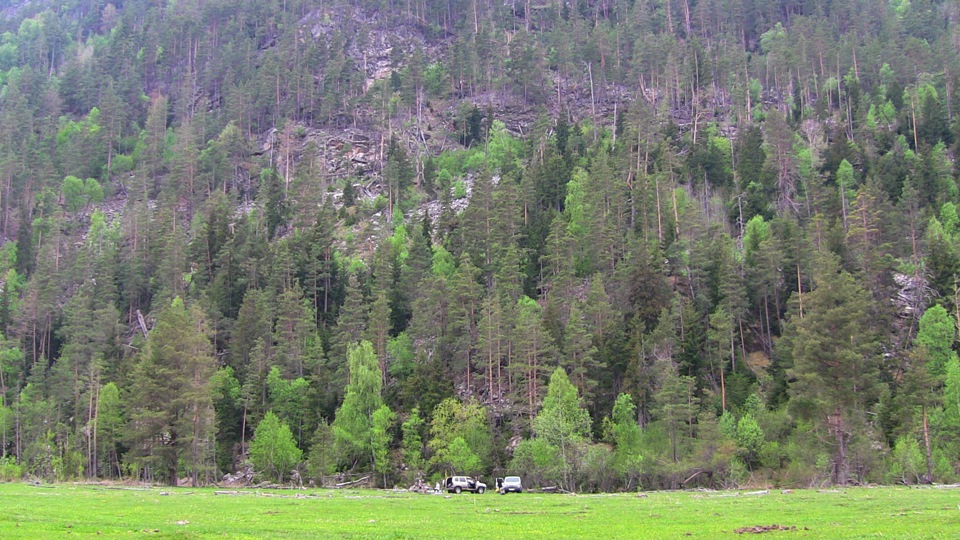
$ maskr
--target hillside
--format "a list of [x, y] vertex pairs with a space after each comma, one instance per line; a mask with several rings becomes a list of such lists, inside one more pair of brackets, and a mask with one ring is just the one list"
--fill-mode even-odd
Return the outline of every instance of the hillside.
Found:
[[[960, 218], [956, 160], [960, 135], [960, 8], [948, 1], [603, 0], [496, 2], [485, 0], [167, 0], [30, 0], [0, 7], [0, 437], [0, 477], [101, 478], [210, 482], [252, 468], [261, 479], [296, 468], [305, 479], [375, 471], [378, 484], [391, 485], [455, 472], [487, 475], [522, 470], [531, 482], [577, 490], [773, 484], [954, 482], [960, 472], [960, 363], [954, 349], [960, 317]], [[256, 448], [267, 440], [286, 442], [288, 460], [268, 459]]]

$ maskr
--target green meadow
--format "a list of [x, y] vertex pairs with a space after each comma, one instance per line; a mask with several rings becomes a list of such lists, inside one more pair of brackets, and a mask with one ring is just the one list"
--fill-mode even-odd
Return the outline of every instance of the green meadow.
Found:
[[552, 495], [544, 494], [425, 495], [376, 490], [228, 490], [177, 488], [142, 488], [121, 486], [1, 484], [0, 489], [0, 538], [146, 537], [167, 538], [311, 538], [353, 539], [460, 538], [491, 539], [514, 538], [744, 538], [854, 538], [939, 539], [960, 537], [960, 489], [908, 488], [893, 487], [755, 492], [653, 492], [645, 494]]

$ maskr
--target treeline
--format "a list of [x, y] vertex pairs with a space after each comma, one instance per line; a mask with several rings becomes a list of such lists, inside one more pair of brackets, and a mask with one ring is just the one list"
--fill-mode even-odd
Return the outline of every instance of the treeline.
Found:
[[[210, 482], [251, 462], [260, 478], [285, 482], [292, 471], [319, 482], [337, 472], [373, 472], [382, 486], [449, 474], [522, 474], [528, 483], [584, 490], [845, 482], [954, 482], [960, 473], [960, 365], [954, 348], [960, 316], [960, 194], [956, 174], [960, 15], [955, 2], [824, 1], [817, 3], [753, 1], [398, 2], [65, 0], [56, 4], [17, 2], [0, 10], [0, 365], [0, 476]], [[378, 134], [362, 148], [321, 136], [358, 131]]]

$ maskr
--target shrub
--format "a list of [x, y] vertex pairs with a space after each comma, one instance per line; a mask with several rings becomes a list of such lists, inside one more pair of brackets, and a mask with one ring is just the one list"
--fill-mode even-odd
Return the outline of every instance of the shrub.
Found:
[[461, 180], [458, 180], [454, 187], [454, 199], [462, 199], [467, 196], [466, 187], [465, 183]]
[[23, 467], [16, 462], [16, 460], [9, 456], [0, 458], [0, 481], [5, 482], [11, 482], [19, 480], [23, 477]]

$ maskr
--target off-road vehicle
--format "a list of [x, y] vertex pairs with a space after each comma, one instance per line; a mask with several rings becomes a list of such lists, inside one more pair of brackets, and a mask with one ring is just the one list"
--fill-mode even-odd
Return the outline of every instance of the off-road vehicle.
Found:
[[522, 493], [523, 489], [522, 485], [521, 478], [517, 476], [508, 476], [502, 479], [498, 478], [497, 486], [499, 493], [504, 494], [511, 492], [516, 493]]
[[448, 492], [459, 494], [463, 491], [467, 491], [474, 492], [478, 494], [483, 494], [486, 490], [486, 485], [477, 479], [464, 476], [452, 476], [444, 479], [442, 483], [442, 488]]

